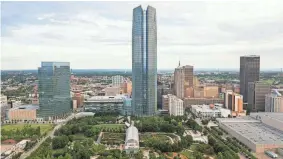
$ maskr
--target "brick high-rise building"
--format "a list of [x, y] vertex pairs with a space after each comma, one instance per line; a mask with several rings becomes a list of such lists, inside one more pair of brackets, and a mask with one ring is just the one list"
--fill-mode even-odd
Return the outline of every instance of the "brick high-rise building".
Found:
[[243, 97], [244, 102], [247, 102], [248, 98], [248, 83], [251, 82], [259, 81], [260, 65], [260, 56], [252, 55], [248, 56], [241, 56], [240, 59], [240, 94], [244, 96]]

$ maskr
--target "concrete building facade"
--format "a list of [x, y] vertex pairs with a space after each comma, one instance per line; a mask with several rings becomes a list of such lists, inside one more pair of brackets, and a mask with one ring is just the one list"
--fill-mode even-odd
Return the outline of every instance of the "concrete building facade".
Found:
[[38, 106], [28, 105], [24, 105], [19, 107], [9, 109], [8, 114], [8, 118], [10, 121], [13, 120], [22, 120], [20, 121], [28, 120], [26, 121], [36, 120], [37, 118], [37, 111], [39, 108]]
[[265, 110], [265, 95], [269, 93], [271, 89], [269, 84], [262, 81], [256, 81], [254, 82], [249, 82], [248, 87], [248, 109], [252, 110], [250, 111], [259, 112], [257, 111], [264, 112]]
[[179, 62], [179, 65], [176, 69], [175, 67], [174, 76], [174, 92], [177, 97], [182, 99], [188, 95], [186, 92], [188, 88], [190, 88], [194, 87], [194, 81], [193, 70], [193, 66], [188, 65], [182, 66], [181, 67]]
[[169, 94], [168, 97], [168, 103], [169, 111], [169, 115], [178, 116], [182, 116], [184, 115], [184, 111], [183, 100], [182, 100], [176, 96], [174, 95]]
[[122, 87], [121, 86], [124, 82], [124, 77], [120, 75], [115, 75], [117, 76], [112, 76], [112, 86], [118, 87]]
[[265, 95], [265, 112], [279, 112], [283, 113], [283, 98], [282, 93], [283, 95], [283, 89], [272, 89], [271, 92]]
[[168, 95], [162, 95], [162, 109], [164, 110], [168, 110], [169, 112], [169, 100]]
[[232, 112], [228, 109], [225, 109], [221, 107], [217, 107], [212, 104], [208, 105], [192, 105], [191, 108], [192, 113], [194, 113], [197, 117], [202, 118], [209, 118], [213, 117], [216, 118], [221, 117], [225, 117], [227, 118], [231, 113]]
[[184, 98], [185, 83], [184, 74], [184, 69], [180, 66], [176, 68], [175, 67], [174, 76], [174, 91], [175, 95], [179, 98]]
[[109, 112], [118, 113], [122, 112], [123, 107], [124, 103], [124, 98], [127, 98], [124, 96], [121, 95], [117, 96], [94, 96], [86, 100], [84, 104], [84, 110], [88, 112]]
[[246, 111], [244, 111], [243, 106], [243, 96], [239, 94], [235, 93], [231, 90], [227, 90], [224, 94], [224, 100], [225, 108], [226, 108], [232, 111], [231, 115], [234, 117], [237, 116], [244, 116], [246, 115]]

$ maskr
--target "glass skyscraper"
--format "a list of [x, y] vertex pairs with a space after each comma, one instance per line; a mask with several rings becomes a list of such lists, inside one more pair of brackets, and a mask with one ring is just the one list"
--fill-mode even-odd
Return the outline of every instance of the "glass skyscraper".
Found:
[[133, 111], [134, 115], [139, 116], [151, 116], [155, 114], [157, 106], [157, 37], [156, 14], [156, 9], [150, 6], [149, 5], [145, 11], [141, 6], [139, 6], [133, 9], [132, 39], [132, 77], [133, 83], [132, 100]]
[[48, 119], [52, 118], [53, 119], [61, 117], [71, 112], [71, 108], [70, 85], [70, 63], [68, 62], [43, 62], [42, 61], [41, 66], [38, 70], [38, 76], [39, 82], [38, 86], [39, 96], [39, 106], [38, 117], [41, 118]]

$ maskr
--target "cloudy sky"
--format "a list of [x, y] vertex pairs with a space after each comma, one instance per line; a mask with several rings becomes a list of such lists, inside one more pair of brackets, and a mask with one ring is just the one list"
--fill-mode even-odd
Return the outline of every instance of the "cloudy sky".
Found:
[[192, 2], [77, 2], [2, 2], [1, 17], [1, 65], [2, 69], [35, 69], [40, 66], [41, 61], [69, 61], [72, 68], [83, 69], [107, 69], [111, 68], [122, 69], [131, 68], [131, 31], [132, 9], [142, 3], [142, 6], [151, 5], [157, 9], [158, 45], [158, 69], [176, 68], [180, 59], [182, 65], [188, 64], [193, 65], [197, 68], [239, 68], [239, 57], [243, 55], [249, 55], [253, 54], [261, 56], [261, 68], [283, 68], [283, 0], [276, 1], [248, 1], [228, 2], [222, 1], [212, 2], [206, 1]]

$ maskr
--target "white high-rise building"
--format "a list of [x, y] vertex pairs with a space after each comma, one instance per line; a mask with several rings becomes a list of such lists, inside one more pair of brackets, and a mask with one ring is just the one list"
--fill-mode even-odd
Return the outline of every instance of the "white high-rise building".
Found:
[[169, 102], [168, 101], [169, 107], [169, 114], [175, 116], [182, 116], [184, 115], [184, 111], [183, 100], [182, 100], [176, 96], [174, 95], [168, 94]]
[[282, 112], [283, 114], [283, 98], [282, 93], [283, 95], [283, 89], [272, 89], [270, 94], [265, 95], [265, 112]]
[[116, 87], [120, 87], [123, 82], [124, 84], [124, 77], [119, 75], [115, 75], [117, 76], [112, 76], [112, 86]]

